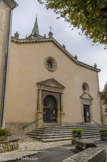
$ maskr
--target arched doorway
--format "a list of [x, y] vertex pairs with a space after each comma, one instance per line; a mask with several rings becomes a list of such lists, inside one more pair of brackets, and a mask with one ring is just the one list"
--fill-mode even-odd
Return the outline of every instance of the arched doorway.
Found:
[[84, 121], [85, 123], [89, 123], [90, 121], [90, 109], [89, 105], [84, 104], [83, 106], [84, 112]]
[[43, 104], [43, 121], [48, 123], [52, 123], [57, 122], [57, 105], [56, 100], [53, 96], [49, 95], [45, 97]]

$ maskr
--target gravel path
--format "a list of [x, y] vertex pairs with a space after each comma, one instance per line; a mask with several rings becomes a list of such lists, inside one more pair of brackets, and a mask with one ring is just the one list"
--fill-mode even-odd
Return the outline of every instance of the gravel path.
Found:
[[38, 141], [34, 139], [30, 138], [26, 136], [13, 136], [9, 138], [12, 139], [20, 139], [19, 142], [19, 150], [22, 151], [35, 151], [45, 149], [52, 148], [68, 144], [71, 144], [71, 140], [66, 141], [52, 142], [44, 143], [40, 141]]

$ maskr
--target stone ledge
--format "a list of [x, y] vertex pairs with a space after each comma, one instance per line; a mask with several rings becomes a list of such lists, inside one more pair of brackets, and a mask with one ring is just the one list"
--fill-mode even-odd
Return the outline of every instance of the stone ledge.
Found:
[[76, 149], [81, 150], [81, 151], [86, 149], [90, 147], [96, 147], [96, 143], [94, 141], [86, 139], [79, 139], [81, 140], [77, 140], [76, 139], [75, 144]]
[[105, 162], [106, 160], [106, 156], [105, 149], [100, 147], [95, 147], [97, 148], [89, 148], [85, 150], [70, 157], [62, 161], [65, 162]]

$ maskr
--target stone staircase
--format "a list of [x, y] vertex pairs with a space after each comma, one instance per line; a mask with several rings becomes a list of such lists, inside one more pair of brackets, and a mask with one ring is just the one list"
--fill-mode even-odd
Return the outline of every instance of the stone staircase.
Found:
[[27, 136], [31, 137], [44, 142], [52, 142], [56, 141], [71, 140], [72, 134], [72, 129], [78, 128], [82, 129], [82, 138], [95, 138], [100, 137], [99, 130], [100, 126], [98, 126], [94, 124], [73, 124], [75, 125], [67, 126], [63, 126], [57, 125], [51, 126], [47, 126], [31, 131], [33, 132], [27, 133]]

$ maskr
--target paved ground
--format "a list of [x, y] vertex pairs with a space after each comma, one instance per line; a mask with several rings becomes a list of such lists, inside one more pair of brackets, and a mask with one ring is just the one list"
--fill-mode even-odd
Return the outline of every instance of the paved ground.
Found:
[[[9, 139], [20, 139], [19, 144], [19, 149], [16, 151], [9, 152], [5, 153], [1, 153], [0, 156], [0, 162], [2, 161], [3, 162], [7, 161], [11, 160], [10, 161], [14, 160], [19, 159], [22, 157], [28, 157], [28, 155], [37, 154], [35, 155], [40, 155], [40, 152], [46, 149], [49, 149], [49, 151], [51, 147], [51, 149], [54, 148], [59, 147], [63, 145], [71, 145], [71, 140], [67, 141], [53, 142], [45, 143], [38, 141], [34, 139], [29, 138], [25, 136], [14, 136]], [[42, 152], [41, 154], [43, 154]], [[26, 159], [25, 160], [26, 162]]]
[[[16, 159], [20, 159], [21, 158], [23, 159], [21, 160], [17, 160], [17, 162], [21, 162], [24, 161], [28, 162], [28, 161], [45, 162], [60, 162], [65, 159], [76, 153], [77, 153], [74, 146], [71, 145], [71, 141], [67, 141], [53, 142], [45, 143], [38, 141], [35, 140], [24, 136], [20, 136], [22, 137], [18, 137], [16, 138], [20, 138], [19, 147], [20, 148], [16, 151], [8, 152], [9, 153], [4, 153], [0, 154], [0, 162], [7, 161], [11, 160], [9, 161], [15, 160], [12, 162], [16, 162]], [[96, 141], [97, 145], [105, 148], [106, 154], [107, 156], [107, 141], [100, 141], [100, 139], [90, 139]], [[17, 137], [11, 137], [13, 139]], [[26, 157], [24, 158], [21, 157]]]
[[[33, 160], [37, 162], [61, 162], [68, 157], [78, 152], [76, 151], [74, 146], [69, 145], [66, 145], [58, 147], [48, 149], [40, 150], [43, 151], [38, 153], [34, 156], [29, 157], [29, 160], [27, 161], [31, 161]], [[24, 160], [20, 161], [20, 162], [24, 162], [22, 161]], [[26, 158], [25, 160], [27, 160]]]

